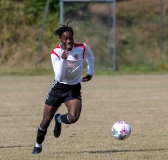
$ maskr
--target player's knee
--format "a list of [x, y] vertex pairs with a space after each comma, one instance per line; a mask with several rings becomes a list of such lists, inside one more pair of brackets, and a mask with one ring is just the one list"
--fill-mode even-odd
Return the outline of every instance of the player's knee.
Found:
[[75, 123], [79, 118], [79, 115], [75, 114], [69, 114], [69, 119], [71, 123]]

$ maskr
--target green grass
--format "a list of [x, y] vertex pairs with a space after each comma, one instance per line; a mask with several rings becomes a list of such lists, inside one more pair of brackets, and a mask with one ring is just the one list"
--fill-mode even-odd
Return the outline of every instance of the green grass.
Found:
[[[168, 62], [168, 57], [167, 50], [168, 36], [167, 23], [168, 19], [167, 12], [168, 2], [167, 0], [163, 0], [164, 7], [163, 8], [163, 52], [160, 51], [159, 36], [159, 4], [158, 0], [149, 1], [143, 0], [129, 0], [117, 2], [116, 14], [117, 18], [116, 31], [117, 32], [116, 43], [117, 63], [120, 65], [129, 65], [134, 67], [134, 65], [146, 65], [151, 64], [156, 65], [160, 61]], [[7, 67], [17, 67], [21, 66], [25, 67], [34, 65], [34, 61], [36, 57], [39, 44], [39, 38], [41, 31], [43, 16], [43, 10], [38, 12], [38, 8], [36, 9], [33, 5], [26, 10], [25, 9], [25, 2], [21, 1], [13, 1], [9, 2], [5, 0], [1, 0], [3, 5], [0, 5], [3, 14], [0, 15], [1, 27], [2, 33], [0, 36], [1, 41], [3, 42], [0, 47], [0, 66]], [[71, 24], [74, 30], [75, 34], [74, 38], [76, 43], [84, 42], [88, 44], [93, 51], [95, 58], [96, 64], [100, 64], [103, 66], [110, 67], [110, 61], [112, 54], [109, 56], [109, 49], [108, 38], [109, 40], [107, 8], [108, 10], [107, 3], [84, 3], [89, 5], [89, 10], [84, 12], [82, 10], [73, 15], [65, 16], [65, 24], [69, 21], [74, 21]], [[47, 16], [41, 50], [39, 57], [39, 63], [47, 63], [48, 67], [50, 66], [50, 60], [49, 55], [53, 47], [59, 44], [59, 39], [54, 36], [53, 33], [59, 26], [59, 13], [49, 12]], [[111, 48], [113, 48], [113, 30], [111, 27]], [[8, 71], [12, 74], [16, 74], [15, 71]], [[33, 16], [36, 12], [38, 16]], [[111, 3], [111, 12], [113, 7]], [[6, 74], [5, 72], [0, 71], [1, 73]], [[111, 15], [111, 21], [112, 19], [112, 12]], [[34, 12], [28, 12], [32, 10]], [[68, 4], [67, 8], [70, 7]]]
[[[168, 68], [167, 64], [164, 64], [160, 65], [156, 65], [138, 66], [121, 66], [116, 68], [116, 70], [113, 70], [113, 67], [109, 68], [107, 68], [100, 66], [95, 66], [95, 75], [112, 75], [129, 74], [167, 74]], [[32, 68], [25, 68], [19, 67], [21, 68], [16, 67], [12, 68], [5, 68], [1, 67], [0, 70], [0, 75], [54, 75], [53, 68], [46, 68], [42, 67]], [[85, 68], [83, 74], [86, 74], [86, 70]]]
[[53, 74], [53, 69], [51, 68], [1, 68], [0, 71], [0, 75], [49, 75]]

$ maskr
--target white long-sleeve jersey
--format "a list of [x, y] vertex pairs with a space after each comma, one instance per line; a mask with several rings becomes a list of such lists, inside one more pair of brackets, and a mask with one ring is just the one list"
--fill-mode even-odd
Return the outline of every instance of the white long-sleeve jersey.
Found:
[[78, 44], [74, 43], [73, 47], [68, 56], [66, 60], [62, 59], [61, 56], [64, 51], [61, 47], [60, 45], [56, 46], [52, 51], [51, 54], [51, 58], [54, 71], [55, 75], [55, 80], [59, 82], [60, 83], [68, 84], [71, 85], [76, 84], [82, 81], [82, 77], [81, 77], [83, 69], [83, 61], [85, 58], [88, 64], [88, 73], [89, 75], [93, 75], [94, 73], [94, 57], [92, 52], [90, 48], [84, 43], [82, 43]]

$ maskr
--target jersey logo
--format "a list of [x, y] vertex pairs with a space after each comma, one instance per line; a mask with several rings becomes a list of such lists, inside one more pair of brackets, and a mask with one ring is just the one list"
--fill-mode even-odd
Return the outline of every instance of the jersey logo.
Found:
[[72, 73], [75, 69], [76, 71], [76, 69], [79, 65], [77, 61], [71, 61], [67, 60], [66, 63], [66, 68], [67, 72]]
[[74, 57], [76, 61], [78, 58], [78, 54], [75, 54]]

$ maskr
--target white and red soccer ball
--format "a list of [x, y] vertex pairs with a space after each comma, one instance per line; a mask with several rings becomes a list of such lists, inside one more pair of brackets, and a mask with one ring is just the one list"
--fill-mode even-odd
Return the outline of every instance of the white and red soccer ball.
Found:
[[127, 122], [123, 121], [119, 121], [117, 122], [112, 126], [111, 131], [113, 137], [118, 140], [124, 140], [128, 138], [130, 136], [131, 132], [131, 128], [129, 124]]

